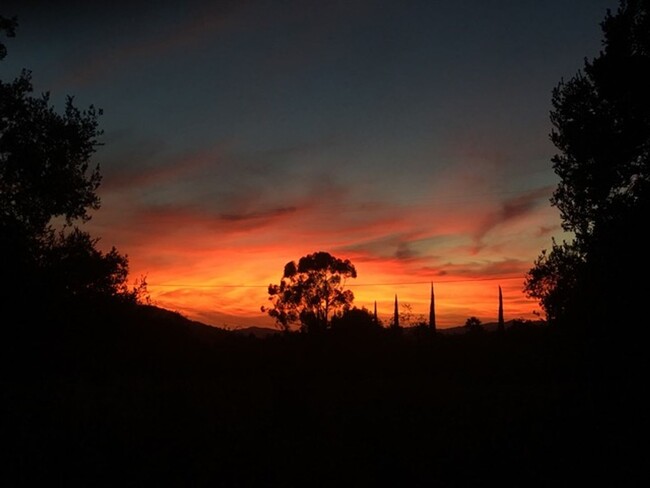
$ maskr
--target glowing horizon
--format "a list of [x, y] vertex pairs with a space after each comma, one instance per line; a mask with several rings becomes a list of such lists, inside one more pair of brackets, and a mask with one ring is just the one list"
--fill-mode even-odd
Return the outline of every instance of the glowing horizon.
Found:
[[[437, 326], [442, 329], [465, 324], [465, 320], [471, 316], [477, 316], [483, 323], [496, 322], [497, 283], [501, 283], [502, 289], [511, 292], [504, 297], [506, 320], [517, 319], [527, 319], [534, 320], [540, 318], [532, 311], [540, 309], [535, 302], [524, 298], [521, 291], [522, 278], [514, 277], [507, 279], [492, 278], [434, 283], [436, 294], [436, 316]], [[251, 326], [274, 327], [275, 323], [267, 314], [242, 307], [248, 300], [233, 303], [232, 307], [226, 306], [212, 310], [210, 302], [218, 303], [218, 299], [224, 295], [223, 289], [259, 289], [263, 292], [248, 293], [249, 299], [262, 298], [260, 305], [268, 305], [266, 298], [266, 285], [198, 285], [194, 286], [152, 285], [148, 287], [154, 304], [177, 311], [191, 319], [219, 327], [232, 328]], [[415, 283], [384, 284], [380, 285], [348, 284], [347, 288], [352, 290], [355, 295], [354, 306], [372, 311], [376, 302], [380, 318], [386, 326], [393, 315], [394, 294], [397, 294], [400, 305], [410, 304], [414, 322], [428, 321], [430, 282]], [[476, 283], [490, 281], [492, 286], [473, 286], [467, 287], [467, 283]], [[517, 286], [504, 285], [503, 281], [517, 281]], [[465, 289], [458, 291], [461, 283], [465, 285]]]
[[94, 2], [53, 12], [32, 2], [19, 2], [6, 15], [18, 17], [19, 28], [0, 67], [9, 80], [25, 67], [32, 70], [35, 93], [49, 92], [56, 108], [72, 93], [80, 109], [92, 104], [105, 112], [98, 122], [104, 134], [92, 162], [101, 165], [101, 208], [85, 227], [105, 251], [114, 246], [129, 257], [131, 280], [146, 276], [154, 303], [215, 326], [274, 325], [259, 308], [267, 303], [266, 286], [279, 281], [285, 263], [320, 250], [352, 261], [359, 277], [349, 283], [357, 306], [372, 309], [376, 300], [382, 317], [391, 317], [394, 294], [412, 306], [413, 315], [428, 317], [430, 282], [435, 285], [438, 326], [462, 325], [470, 315], [489, 323], [497, 318], [499, 284], [503, 289], [505, 318], [534, 319], [538, 304], [523, 296], [523, 281], [539, 253], [564, 237], [558, 212], [548, 202], [558, 180], [552, 169], [549, 114], [552, 88], [581, 68], [584, 56], [599, 51], [603, 15], [615, 0], [551, 1], [493, 7], [483, 2], [379, 2], [230, 2], [226, 7], [202, 0], [189, 0], [180, 8], [135, 1], [114, 16]]
[[[151, 297], [155, 304], [178, 311], [192, 319], [217, 326], [234, 328], [255, 325], [271, 327], [275, 324], [259, 307], [268, 304], [267, 286], [279, 282], [285, 264], [312, 252], [326, 251], [340, 258], [350, 259], [357, 269], [358, 278], [346, 283], [355, 295], [354, 305], [371, 310], [377, 300], [380, 318], [389, 319], [392, 315], [394, 294], [398, 295], [401, 304], [410, 304], [415, 317], [428, 317], [430, 282], [435, 283], [437, 323], [442, 328], [460, 325], [470, 316], [476, 316], [484, 322], [496, 320], [499, 284], [503, 289], [506, 318], [534, 319], [539, 308], [535, 302], [526, 298], [522, 292], [524, 277], [552, 228], [548, 225], [550, 208], [547, 203], [549, 187], [501, 199], [489, 205], [484, 201], [470, 209], [458, 205], [436, 221], [425, 217], [428, 212], [425, 204], [410, 205], [408, 212], [355, 206], [354, 224], [347, 225], [343, 217], [337, 228], [322, 229], [321, 224], [330, 209], [304, 203], [303, 210], [274, 212], [237, 219], [171, 209], [146, 210], [142, 216], [130, 211], [132, 222], [124, 218], [130, 210], [101, 212], [91, 221], [99, 234], [109, 233], [115, 243], [129, 255], [132, 280], [146, 275]], [[156, 242], [148, 242], [147, 235], [157, 235]]]

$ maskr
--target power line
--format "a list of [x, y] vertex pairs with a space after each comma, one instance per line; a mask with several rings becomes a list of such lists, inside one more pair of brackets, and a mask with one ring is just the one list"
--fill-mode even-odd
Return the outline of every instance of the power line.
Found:
[[234, 284], [228, 284], [206, 285], [178, 284], [153, 284], [148, 282], [147, 284], [148, 286], [163, 287], [173, 287], [196, 288], [266, 288], [270, 285], [256, 285]]
[[[203, 285], [181, 284], [156, 284], [148, 283], [148, 286], [157, 287], [171, 287], [194, 288], [268, 288], [269, 285], [239, 284], [225, 284]], [[438, 281], [434, 280], [435, 284], [474, 282], [523, 279], [523, 276], [512, 276], [508, 277], [479, 278], [465, 279], [458, 279]], [[388, 283], [363, 283], [359, 284], [355, 283], [346, 284], [347, 287], [362, 287], [385, 286], [401, 286], [427, 284], [431, 283], [431, 279], [426, 281]]]
[[[491, 281], [507, 280], [522, 279], [522, 276], [512, 276], [510, 277], [479, 278], [467, 279], [463, 279], [445, 280], [439, 281], [433, 280], [436, 285], [437, 284], [470, 282]], [[432, 280], [428, 280], [426, 281], [409, 282], [391, 283], [381, 283], [359, 284], [347, 284], [347, 286], [396, 286], [407, 285], [430, 284]]]

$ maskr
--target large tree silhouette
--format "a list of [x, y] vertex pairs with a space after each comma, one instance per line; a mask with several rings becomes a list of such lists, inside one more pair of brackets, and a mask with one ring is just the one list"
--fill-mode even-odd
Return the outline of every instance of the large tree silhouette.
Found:
[[[0, 14], [0, 35], [4, 35], [8, 37], [15, 37], [15, 29], [17, 25], [17, 20], [14, 18], [6, 18]], [[3, 42], [0, 42], [0, 61], [6, 56], [7, 52], [6, 47]]]
[[[68, 97], [62, 114], [57, 113], [50, 104], [49, 95], [32, 96], [33, 89], [30, 71], [25, 70], [10, 82], [0, 81], [0, 301], [14, 306], [23, 301], [43, 303], [65, 298], [94, 295], [127, 297], [126, 284], [128, 260], [114, 249], [105, 254], [96, 248], [97, 241], [77, 227], [90, 219], [90, 211], [100, 208], [100, 200], [96, 192], [101, 180], [98, 166], [91, 166], [91, 157], [95, 153], [102, 132], [97, 123], [101, 112], [92, 106], [82, 111], [74, 105], [72, 97]], [[0, 18], [0, 29], [12, 37], [17, 24], [15, 19]], [[0, 45], [0, 59], [6, 55], [5, 45]]]
[[297, 264], [292, 260], [285, 265], [283, 276], [279, 285], [269, 285], [268, 292], [272, 307], [262, 307], [262, 311], [268, 312], [284, 330], [289, 330], [292, 324], [299, 323], [302, 331], [309, 332], [323, 331], [328, 327], [331, 316], [349, 310], [354, 298], [352, 291], [344, 289], [345, 279], [357, 277], [355, 266], [350, 261], [337, 258], [326, 252], [317, 252], [301, 258]]
[[633, 320], [640, 317], [641, 290], [637, 283], [648, 278], [648, 266], [645, 254], [645, 226], [650, 206], [650, 2], [646, 0], [622, 0], [616, 13], [608, 12], [601, 25], [604, 34], [603, 49], [593, 61], [585, 60], [584, 70], [569, 80], [560, 82], [553, 92], [551, 119], [553, 126], [550, 138], [560, 152], [553, 158], [553, 168], [561, 180], [550, 202], [559, 209], [564, 229], [575, 236], [571, 242], [553, 243], [552, 250], [541, 255], [527, 276], [525, 289], [529, 296], [539, 299], [549, 319], [567, 323], [581, 323], [585, 325], [603, 325], [618, 320]]

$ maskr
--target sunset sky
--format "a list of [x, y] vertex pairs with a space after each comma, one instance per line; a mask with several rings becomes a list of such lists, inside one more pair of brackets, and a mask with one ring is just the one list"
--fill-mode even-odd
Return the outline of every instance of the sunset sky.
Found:
[[81, 108], [93, 104], [105, 111], [99, 122], [105, 134], [93, 161], [100, 164], [103, 181], [99, 191], [103, 206], [86, 227], [105, 250], [114, 245], [129, 258], [132, 279], [146, 275], [153, 303], [207, 323], [231, 328], [274, 324], [259, 308], [267, 303], [267, 286], [279, 282], [285, 263], [320, 250], [353, 261], [359, 277], [349, 282], [357, 305], [372, 308], [375, 299], [383, 319], [392, 314], [394, 294], [417, 315], [428, 314], [430, 282], [434, 282], [439, 326], [461, 325], [471, 315], [487, 322], [496, 321], [499, 284], [503, 289], [505, 318], [532, 318], [540, 306], [523, 295], [524, 276], [542, 249], [550, 247], [552, 237], [563, 239], [559, 216], [548, 200], [558, 181], [549, 162], [555, 150], [548, 138], [551, 91], [561, 79], [573, 76], [601, 47], [600, 21], [616, 1], [594, 0], [327, 1], [35, 2], [2, 1], [0, 15], [18, 17], [17, 37], [6, 42], [9, 54], [0, 64], [0, 79], [13, 79], [23, 67], [32, 70], [36, 92], [51, 91], [51, 102], [60, 108], [69, 93]]

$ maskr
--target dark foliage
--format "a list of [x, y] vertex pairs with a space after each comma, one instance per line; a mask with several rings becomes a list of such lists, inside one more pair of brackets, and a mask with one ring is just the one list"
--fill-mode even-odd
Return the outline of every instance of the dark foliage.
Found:
[[325, 331], [330, 326], [330, 318], [349, 309], [354, 298], [352, 291], [343, 289], [347, 278], [356, 278], [356, 270], [350, 261], [337, 258], [326, 252], [317, 252], [303, 257], [296, 263], [292, 261], [285, 265], [283, 276], [279, 285], [269, 285], [268, 292], [272, 307], [261, 309], [275, 319], [279, 326], [285, 330], [290, 330], [291, 325], [299, 322], [301, 331], [315, 333]]
[[[34, 155], [12, 134], [7, 152], [0, 132], [2, 208], [1, 220], [2, 291], [21, 301], [3, 302], [3, 339], [0, 343], [0, 429], [4, 448], [0, 478], [1, 486], [132, 487], [351, 486], [526, 486], [589, 485], [634, 486], [646, 475], [643, 445], [646, 420], [643, 367], [647, 355], [636, 337], [621, 332], [610, 340], [572, 341], [552, 328], [522, 323], [503, 332], [446, 336], [423, 326], [397, 333], [380, 327], [366, 309], [349, 309], [351, 294], [322, 311], [322, 296], [339, 296], [342, 278], [357, 276], [353, 265], [321, 252], [286, 265], [282, 283], [270, 293], [281, 301], [283, 292], [298, 282], [293, 308], [276, 308], [283, 319], [316, 317], [319, 327], [332, 326], [323, 334], [278, 333], [262, 340], [204, 326], [172, 312], [123, 300], [127, 261], [114, 250], [101, 254], [91, 236], [69, 225], [62, 233], [51, 225], [52, 218], [82, 222], [99, 202], [93, 197], [98, 179], [87, 163], [93, 147], [86, 136], [98, 133], [94, 114], [71, 111], [77, 116], [53, 116], [46, 103], [32, 114], [46, 132], [26, 132], [37, 139], [64, 119], [72, 132], [56, 130], [48, 137], [66, 147], [45, 162], [45, 144], [36, 143]], [[54, 175], [63, 168], [48, 168], [50, 163], [69, 164], [77, 183], [63, 192], [70, 201], [43, 184], [43, 174]], [[32, 100], [29, 95], [3, 82], [0, 107]], [[0, 17], [0, 29], [10, 33], [15, 25]], [[318, 282], [327, 292], [308, 298]], [[37, 309], [49, 301], [47, 315]], [[16, 82], [30, 84], [24, 76]]]
[[552, 247], [549, 253], [545, 249], [535, 262], [535, 266], [529, 271], [526, 280], [526, 291], [529, 296], [539, 299], [540, 303], [545, 312], [548, 319], [553, 322], [560, 318], [567, 320], [571, 315], [576, 299], [576, 295], [579, 291], [578, 282], [585, 266], [585, 256], [579, 252], [574, 245], [564, 242], [560, 245], [553, 241]]
[[371, 334], [376, 334], [382, 332], [382, 326], [370, 311], [365, 308], [360, 308], [354, 307], [338, 315], [334, 316], [331, 321], [331, 331], [335, 334], [346, 336], [352, 336], [356, 337], [367, 336]]
[[467, 329], [468, 331], [472, 333], [476, 333], [483, 332], [483, 328], [481, 320], [474, 316], [472, 316], [467, 319], [464, 325]]
[[[105, 254], [96, 248], [98, 241], [76, 227], [90, 219], [90, 211], [99, 209], [100, 199], [96, 192], [101, 180], [98, 166], [91, 167], [91, 158], [99, 144], [101, 133], [98, 124], [99, 111], [92, 106], [84, 112], [75, 106], [72, 98], [68, 96], [63, 114], [58, 114], [50, 104], [48, 93], [34, 98], [30, 72], [24, 70], [19, 77], [9, 82], [0, 81], [0, 304], [19, 308], [37, 302], [48, 314], [46, 304], [61, 308], [62, 302], [69, 306], [72, 299], [82, 300], [92, 297], [118, 297], [122, 299], [135, 299], [137, 293], [126, 290], [128, 260], [114, 249]], [[17, 21], [0, 17], [0, 29], [13, 36]]]
[[[4, 373], [1, 391], [3, 440], [11, 447], [3, 458], [3, 482], [8, 486], [40, 486], [47, 484], [71, 486], [473, 486], [548, 486], [602, 482], [629, 487], [644, 454], [630, 443], [645, 414], [634, 396], [637, 367], [644, 357], [640, 349], [633, 355], [619, 356], [615, 344], [608, 345], [608, 354], [566, 342], [547, 328], [521, 328], [515, 333], [448, 336], [441, 334], [394, 334], [388, 329], [340, 338], [336, 332], [321, 335], [290, 333], [256, 339], [190, 322], [179, 315], [151, 307], [123, 304], [102, 311], [48, 320], [37, 334], [23, 324], [0, 351]], [[364, 313], [351, 312], [362, 321], [345, 330], [361, 330], [368, 324]]]
[[549, 319], [567, 326], [588, 327], [593, 331], [604, 330], [607, 324], [634, 322], [641, 318], [642, 287], [637, 285], [639, 276], [646, 277], [650, 269], [645, 254], [645, 223], [650, 210], [650, 73], [650, 3], [646, 0], [623, 0], [616, 14], [609, 12], [602, 24], [604, 50], [592, 61], [585, 61], [584, 71], [567, 81], [562, 81], [553, 92], [551, 120], [554, 127], [550, 137], [560, 152], [553, 159], [553, 166], [561, 181], [552, 198], [552, 204], [559, 209], [565, 230], [575, 234], [572, 242], [553, 245], [551, 251], [542, 255], [528, 275], [525, 288], [529, 296], [539, 299]]
[[[17, 26], [17, 22], [16, 18], [6, 18], [0, 14], [0, 36], [3, 32], [8, 37], [15, 37], [15, 30]], [[2, 60], [7, 54], [6, 46], [0, 41], [0, 60]]]

